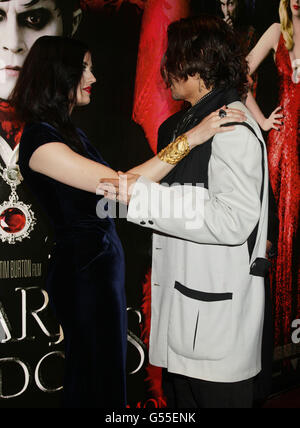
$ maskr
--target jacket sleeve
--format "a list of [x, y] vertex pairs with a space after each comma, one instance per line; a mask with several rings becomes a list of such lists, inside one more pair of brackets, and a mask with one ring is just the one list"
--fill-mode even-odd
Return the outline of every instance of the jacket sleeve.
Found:
[[209, 189], [204, 189], [200, 184], [196, 186], [174, 186], [168, 187], [154, 183], [141, 176], [133, 188], [132, 196], [129, 206], [127, 220], [145, 227], [149, 227], [165, 234], [203, 244], [230, 245], [240, 245], [245, 243], [259, 221], [261, 208], [260, 196], [262, 183], [262, 154], [260, 144], [253, 134], [246, 128], [241, 126], [230, 132], [215, 135], [212, 145], [212, 153], [209, 165]]

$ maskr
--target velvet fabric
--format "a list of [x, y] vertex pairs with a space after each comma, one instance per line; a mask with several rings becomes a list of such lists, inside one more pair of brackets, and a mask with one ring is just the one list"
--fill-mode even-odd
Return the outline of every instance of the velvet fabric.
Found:
[[[114, 222], [112, 218], [100, 219], [96, 213], [96, 205], [103, 197], [71, 187], [30, 169], [29, 162], [34, 151], [42, 145], [51, 142], [65, 142], [55, 128], [46, 123], [26, 124], [20, 143], [19, 164], [23, 177], [44, 208], [53, 226], [55, 237], [55, 242], [49, 262], [46, 289], [50, 298], [50, 302], [63, 329], [65, 338], [65, 352], [66, 358], [64, 392], [64, 408], [124, 408], [126, 404], [126, 381], [125, 377], [127, 332], [126, 298], [124, 285], [125, 269], [123, 248], [117, 234]], [[86, 150], [86, 157], [107, 166], [107, 164], [82, 131], [77, 131]]]

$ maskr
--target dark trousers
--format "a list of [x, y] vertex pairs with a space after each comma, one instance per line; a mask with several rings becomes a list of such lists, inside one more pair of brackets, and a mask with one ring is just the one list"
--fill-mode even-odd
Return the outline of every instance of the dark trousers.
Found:
[[167, 402], [167, 407], [179, 409], [184, 408], [245, 408], [252, 408], [254, 400], [254, 379], [235, 383], [217, 383], [204, 381], [175, 374], [169, 373], [163, 369], [163, 389]]
[[274, 342], [273, 314], [270, 280], [268, 276], [265, 281], [265, 312], [263, 333], [262, 348], [262, 370], [260, 374], [256, 377], [255, 382], [255, 402], [258, 407], [264, 403], [268, 398], [272, 391], [272, 382], [273, 364]]

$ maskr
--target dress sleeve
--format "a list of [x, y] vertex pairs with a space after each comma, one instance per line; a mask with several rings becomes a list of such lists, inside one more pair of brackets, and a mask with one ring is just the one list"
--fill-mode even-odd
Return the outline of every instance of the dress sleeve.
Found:
[[45, 144], [52, 142], [59, 142], [64, 143], [63, 138], [57, 130], [48, 124], [40, 123], [25, 126], [21, 139], [20, 143], [19, 156], [19, 164], [22, 175], [23, 174], [22, 170], [30, 169], [29, 164], [31, 157], [37, 148]]

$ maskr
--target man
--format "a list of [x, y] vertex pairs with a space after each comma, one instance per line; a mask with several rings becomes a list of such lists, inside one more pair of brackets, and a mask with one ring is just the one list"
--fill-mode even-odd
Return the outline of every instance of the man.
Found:
[[[163, 73], [175, 99], [189, 102], [192, 107], [171, 117], [160, 127], [158, 145], [160, 150], [217, 109], [225, 105], [243, 110], [247, 117], [246, 125], [236, 126], [235, 130], [215, 137], [193, 151], [163, 180], [164, 184], [177, 184], [170, 187], [154, 183], [142, 177], [128, 176], [129, 192], [120, 186], [118, 190], [120, 200], [129, 200], [127, 221], [156, 230], [153, 236], [152, 297], [152, 311], [150, 345], [150, 363], [166, 369], [164, 386], [168, 407], [187, 408], [250, 408], [253, 402], [254, 378], [261, 370], [261, 348], [264, 314], [264, 276], [268, 263], [265, 257], [268, 217], [268, 174], [266, 150], [259, 127], [240, 100], [247, 89], [247, 65], [228, 25], [219, 18], [204, 16], [172, 23], [168, 31], [168, 47], [165, 57]], [[179, 217], [174, 211], [182, 208]], [[227, 114], [222, 108], [220, 115]], [[170, 216], [161, 215], [169, 211]]]

